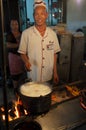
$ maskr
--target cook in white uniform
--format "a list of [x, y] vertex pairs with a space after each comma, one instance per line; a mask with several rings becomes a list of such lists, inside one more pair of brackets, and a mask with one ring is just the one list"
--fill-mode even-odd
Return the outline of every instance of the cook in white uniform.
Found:
[[54, 82], [57, 83], [58, 83], [59, 80], [57, 72], [57, 53], [61, 50], [59, 45], [57, 37], [54, 31], [50, 28], [46, 26], [46, 20], [48, 16], [46, 9], [46, 5], [45, 5], [44, 1], [36, 0], [36, 2], [34, 4], [34, 13], [35, 25], [23, 31], [20, 44], [18, 51], [20, 53], [23, 60], [28, 71], [28, 78], [33, 80], [31, 81], [35, 81], [44, 82], [51, 80], [53, 75]]

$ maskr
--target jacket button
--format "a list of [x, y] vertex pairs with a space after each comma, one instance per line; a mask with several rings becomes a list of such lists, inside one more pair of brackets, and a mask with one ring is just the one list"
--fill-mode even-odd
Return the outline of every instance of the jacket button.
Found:
[[46, 58], [43, 57], [42, 59], [44, 60]]

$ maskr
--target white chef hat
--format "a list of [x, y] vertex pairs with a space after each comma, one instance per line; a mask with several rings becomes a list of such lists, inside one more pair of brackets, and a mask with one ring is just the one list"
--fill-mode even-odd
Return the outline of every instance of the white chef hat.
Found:
[[46, 2], [45, 4], [44, 0], [34, 0], [33, 8], [35, 9], [36, 7], [40, 6], [44, 6], [46, 9]]

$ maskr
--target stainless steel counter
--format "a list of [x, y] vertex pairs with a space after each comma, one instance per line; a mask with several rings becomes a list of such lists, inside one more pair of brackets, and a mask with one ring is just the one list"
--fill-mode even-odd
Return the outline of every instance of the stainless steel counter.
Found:
[[83, 110], [80, 105], [79, 98], [78, 96], [77, 98], [64, 102], [60, 104], [57, 104], [57, 107], [50, 110], [46, 115], [37, 117], [36, 121], [41, 125], [42, 129], [43, 130], [71, 130], [77, 126], [78, 126], [86, 122], [86, 111]]

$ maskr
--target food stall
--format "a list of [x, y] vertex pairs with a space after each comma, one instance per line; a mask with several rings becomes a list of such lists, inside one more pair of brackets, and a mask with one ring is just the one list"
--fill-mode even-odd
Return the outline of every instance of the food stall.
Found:
[[[0, 3], [1, 7], [0, 14], [2, 19], [1, 22], [2, 27], [0, 28], [2, 29], [1, 34], [2, 42], [1, 46], [2, 50], [2, 83], [1, 92], [3, 99], [2, 98], [3, 102], [1, 106], [0, 104], [0, 115], [1, 121], [6, 130], [17, 130], [21, 129], [24, 124], [24, 128], [27, 126], [33, 127], [37, 128], [35, 130], [39, 128], [39, 130], [72, 130], [77, 127], [82, 125], [82, 124], [86, 123], [86, 110], [83, 108], [81, 103], [82, 103], [83, 98], [81, 94], [83, 94], [83, 91], [86, 85], [86, 81], [82, 80], [80, 80], [76, 82], [69, 83], [61, 82], [61, 84], [55, 85], [56, 84], [51, 84], [52, 92], [52, 94], [50, 90], [49, 92], [50, 92], [48, 96], [49, 104], [47, 111], [42, 111], [42, 113], [34, 115], [33, 114], [33, 113], [26, 109], [25, 104], [24, 106], [25, 101], [22, 101], [20, 97], [18, 96], [17, 100], [14, 95], [13, 90], [9, 88], [7, 90], [6, 77], [6, 67], [4, 61], [4, 35], [3, 14], [3, 5], [1, 0]], [[41, 104], [43, 108], [47, 108], [46, 107], [43, 101]], [[64, 65], [64, 62], [60, 62], [63, 60], [61, 59], [59, 59], [59, 63], [63, 65]], [[65, 36], [63, 33], [62, 37], [62, 41], [63, 40]], [[71, 64], [69, 62], [65, 62], [69, 65]], [[60, 58], [64, 55], [60, 54]], [[67, 77], [67, 82], [69, 78], [69, 77]], [[29, 106], [28, 104], [28, 109], [30, 109]], [[64, 60], [67, 60], [67, 56], [66, 59]], [[4, 129], [2, 128], [1, 128], [2, 130]], [[69, 58], [70, 60], [70, 55]], [[42, 109], [45, 110], [47, 109]], [[69, 72], [68, 75], [69, 76]]]

